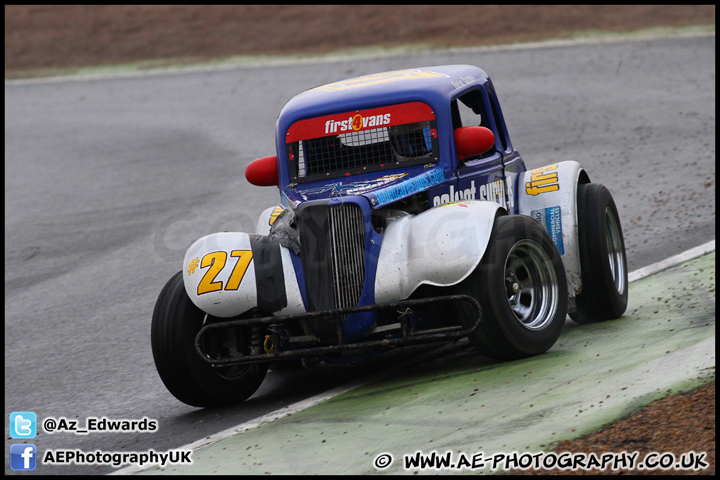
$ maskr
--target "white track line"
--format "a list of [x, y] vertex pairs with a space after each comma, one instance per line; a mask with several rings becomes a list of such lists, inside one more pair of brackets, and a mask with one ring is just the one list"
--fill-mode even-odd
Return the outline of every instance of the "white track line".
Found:
[[[224, 439], [250, 430], [309, 408], [337, 396], [355, 389], [390, 373], [382, 372], [369, 378], [332, 389], [244, 423], [173, 450], [190, 450], [194, 451], [200, 448], [214, 444]], [[715, 250], [715, 240], [711, 241], [656, 263], [631, 272], [628, 276], [629, 282], [633, 282], [699, 257]], [[153, 467], [143, 467], [132, 465], [111, 473], [111, 475], [126, 475], [136, 473]], [[417, 358], [412, 360], [417, 363]]]
[[[247, 431], [306, 409], [339, 395], [347, 392], [359, 387], [368, 382], [368, 380], [361, 382], [357, 382], [335, 388], [259, 417], [234, 427], [225, 430], [213, 435], [209, 436], [173, 450], [187, 451], [188, 450], [194, 451], [206, 446], [214, 444], [222, 440]], [[127, 475], [132, 474], [152, 468], [153, 466], [147, 466], [131, 465], [111, 473], [109, 475]]]
[[715, 250], [715, 239], [707, 243], [686, 251], [679, 254], [656, 263], [639, 269], [630, 273], [628, 277], [629, 282], [633, 282], [688, 261], [713, 251]]
[[[404, 363], [393, 368], [373, 374], [365, 379], [356, 381], [324, 392], [269, 413], [244, 423], [172, 450], [196, 450], [216, 443], [222, 440], [283, 418], [311, 407], [337, 396], [350, 391], [377, 380], [390, 375], [397, 370], [406, 368]], [[415, 363], [421, 362], [433, 357], [443, 355], [445, 350], [451, 349], [453, 345], [441, 347], [421, 354], [411, 360]], [[153, 468], [152, 466], [141, 467], [137, 465], [131, 465], [111, 473], [109, 475], [127, 475]]]

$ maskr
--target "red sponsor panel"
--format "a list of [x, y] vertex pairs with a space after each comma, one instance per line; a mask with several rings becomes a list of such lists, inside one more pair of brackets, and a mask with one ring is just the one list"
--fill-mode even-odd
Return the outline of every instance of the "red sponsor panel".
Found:
[[286, 143], [290, 143], [310, 139], [383, 127], [395, 126], [418, 122], [434, 120], [435, 116], [431, 107], [421, 101], [401, 104], [365, 110], [342, 113], [298, 121], [289, 128], [286, 137]]

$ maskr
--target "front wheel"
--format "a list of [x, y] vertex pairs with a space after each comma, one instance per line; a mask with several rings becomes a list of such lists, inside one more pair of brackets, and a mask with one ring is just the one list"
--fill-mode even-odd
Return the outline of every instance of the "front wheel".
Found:
[[571, 314], [572, 320], [582, 324], [618, 318], [626, 311], [628, 300], [628, 278], [626, 254], [622, 230], [617, 209], [611, 194], [604, 185], [590, 183], [578, 185], [577, 207], [578, 211], [578, 231], [582, 287], [581, 293], [576, 297], [577, 311]]
[[157, 370], [167, 389], [179, 400], [189, 405], [199, 407], [214, 407], [239, 403], [250, 397], [259, 387], [267, 373], [267, 364], [244, 366], [214, 366], [201, 359], [195, 348], [195, 339], [206, 317], [205, 313], [194, 305], [186, 293], [181, 271], [170, 279], [161, 292], [156, 303], [152, 318], [151, 341], [153, 355]]
[[561, 257], [551, 238], [539, 223], [529, 217], [518, 215], [497, 217], [484, 257], [473, 273], [459, 285], [460, 293], [472, 296], [478, 300], [482, 308], [483, 317], [479, 327], [469, 337], [472, 344], [487, 356], [501, 360], [517, 359], [543, 353], [555, 344], [564, 325], [567, 309], [567, 287], [565, 271]]

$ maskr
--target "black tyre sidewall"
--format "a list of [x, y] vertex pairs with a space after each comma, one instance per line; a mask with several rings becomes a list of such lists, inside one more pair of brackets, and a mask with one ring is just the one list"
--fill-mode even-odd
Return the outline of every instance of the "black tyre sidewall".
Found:
[[[564, 266], [560, 255], [550, 237], [538, 222], [528, 217], [519, 215], [497, 217], [486, 253], [477, 269], [468, 279], [465, 292], [478, 299], [483, 309], [483, 317], [480, 328], [469, 338], [482, 352], [490, 357], [503, 360], [521, 358], [545, 352], [557, 341], [565, 321], [567, 306], [567, 287]], [[521, 239], [528, 239], [536, 243], [547, 253], [553, 264], [558, 285], [558, 294], [555, 314], [545, 329], [537, 331], [531, 330], [521, 325], [508, 303], [505, 282], [505, 263], [512, 247]]]
[[213, 407], [238, 403], [248, 398], [258, 389], [264, 378], [267, 370], [267, 365], [259, 365], [256, 372], [248, 374], [235, 382], [219, 376], [211, 365], [201, 359], [195, 348], [195, 338], [202, 326], [205, 314], [192, 303], [184, 288], [182, 272], [179, 272], [169, 280], [158, 297], [153, 314], [151, 334], [152, 351], [157, 371], [168, 390], [179, 400], [189, 405], [200, 407]]
[[[581, 266], [582, 292], [576, 297], [577, 311], [570, 317], [578, 323], [588, 323], [618, 318], [624, 313], [627, 307], [629, 286], [627, 278], [627, 262], [621, 224], [615, 203], [608, 189], [600, 184], [587, 183], [578, 185], [577, 207], [578, 211], [578, 235]], [[623, 294], [618, 293], [608, 259], [609, 254], [606, 239], [607, 230], [604, 213], [609, 206], [617, 222], [623, 254], [623, 267], [625, 286]]]

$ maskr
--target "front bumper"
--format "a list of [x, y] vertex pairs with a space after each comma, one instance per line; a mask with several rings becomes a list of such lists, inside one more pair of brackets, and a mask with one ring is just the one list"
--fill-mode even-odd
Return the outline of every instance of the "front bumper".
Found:
[[[254, 363], [312, 356], [356, 350], [372, 350], [385, 347], [405, 346], [453, 340], [464, 338], [473, 332], [481, 323], [482, 315], [482, 308], [475, 299], [466, 295], [445, 296], [408, 300], [372, 305], [281, 316], [275, 316], [224, 321], [207, 325], [198, 332], [195, 341], [195, 349], [202, 359], [208, 363], [218, 366]], [[204, 337], [213, 330], [234, 327], [277, 326], [270, 339], [273, 346], [272, 351], [245, 355], [216, 356], [212, 358], [203, 351]], [[378, 312], [387, 310], [399, 313], [397, 329], [401, 335], [389, 338], [354, 341], [350, 343], [344, 343], [342, 322], [349, 314], [374, 311]], [[414, 309], [423, 308], [431, 305], [452, 303], [463, 302], [471, 305], [477, 313], [475, 322], [467, 327], [461, 325], [425, 330], [413, 328], [410, 321]], [[331, 323], [337, 328], [338, 341], [332, 345], [308, 346], [289, 349], [278, 332], [282, 326], [307, 320], [316, 320], [322, 318]], [[313, 337], [301, 337], [302, 345], [313, 344]], [[375, 332], [388, 329], [381, 327]]]

